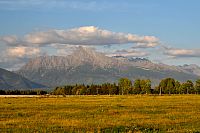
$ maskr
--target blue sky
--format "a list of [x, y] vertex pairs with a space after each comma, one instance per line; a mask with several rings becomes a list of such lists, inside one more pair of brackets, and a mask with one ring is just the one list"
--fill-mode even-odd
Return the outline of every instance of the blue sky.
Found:
[[[200, 1], [198, 0], [128, 0], [92, 0], [94, 1], [88, 0], [0, 0], [0, 52], [8, 51], [0, 60], [0, 67], [8, 68], [17, 67], [19, 66], [33, 56], [40, 54], [52, 54], [56, 51], [66, 51], [70, 51], [69, 45], [79, 45], [76, 43], [63, 42], [62, 46], [66, 43], [65, 47], [55, 46], [58, 42], [48, 42], [49, 44], [40, 46], [40, 44], [36, 45], [27, 40], [25, 36], [29, 35], [33, 33], [38, 34], [38, 32], [45, 32], [55, 30], [63, 30], [68, 31], [75, 28], [78, 32], [80, 27], [84, 27], [93, 26], [93, 28], [97, 28], [94, 32], [100, 32], [102, 29], [114, 33], [123, 33], [125, 37], [129, 33], [140, 37], [147, 36], [152, 36], [158, 39], [160, 41], [154, 42], [158, 45], [134, 49], [130, 52], [130, 47], [139, 45], [140, 41], [124, 41], [123, 44], [112, 40], [113, 44], [109, 44], [110, 47], [106, 47], [107, 43], [96, 46], [96, 43], [89, 45], [97, 48], [100, 51], [106, 51], [106, 54], [116, 54], [116, 51], [124, 50], [130, 53], [136, 52], [130, 55], [136, 55], [138, 52], [138, 56], [147, 57], [156, 62], [178, 65], [186, 64], [196, 64], [200, 65], [200, 54], [199, 50], [200, 38], [200, 7], [199, 9]], [[9, 44], [5, 41], [5, 37], [10, 37], [14, 36], [19, 39], [18, 43], [12, 42], [14, 44]], [[35, 53], [26, 54], [31, 48], [35, 50]], [[19, 55], [15, 58], [15, 53], [19, 54], [20, 50], [22, 52], [20, 58]], [[96, 38], [87, 38], [89, 43]], [[16, 66], [12, 66], [12, 62], [20, 64]], [[153, 43], [148, 41], [141, 45], [146, 45], [149, 43]], [[80, 45], [84, 45], [80, 41]], [[23, 43], [31, 43], [27, 45]]]

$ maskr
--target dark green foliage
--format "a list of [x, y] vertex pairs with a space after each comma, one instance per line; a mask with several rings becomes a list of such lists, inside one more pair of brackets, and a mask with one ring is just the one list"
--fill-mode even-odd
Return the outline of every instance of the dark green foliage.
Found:
[[175, 84], [175, 92], [176, 94], [180, 94], [181, 92], [180, 87], [181, 85], [179, 81], [176, 81]]
[[184, 94], [194, 94], [195, 92], [194, 84], [193, 83], [191, 80], [186, 81], [188, 82], [182, 83], [183, 84], [179, 87], [181, 87], [181, 93]]
[[151, 81], [149, 79], [145, 80], [144, 79], [140, 80], [141, 79], [136, 79], [134, 83], [134, 84], [132, 92], [134, 94], [150, 94], [151, 92]]
[[[147, 79], [137, 79], [135, 80], [133, 86], [131, 81], [127, 78], [121, 78], [117, 86], [115, 83], [107, 83], [96, 85], [98, 84], [84, 85], [85, 84], [68, 85], [64, 86], [56, 87], [51, 94], [56, 95], [64, 95], [62, 96], [69, 95], [117, 95], [138, 94], [199, 94], [200, 92], [200, 79], [195, 82], [195, 86], [191, 80], [187, 80], [186, 82], [182, 83], [179, 82], [172, 78], [167, 78], [160, 81], [159, 85], [152, 89], [151, 86], [151, 80]], [[0, 90], [0, 95], [42, 95], [47, 94], [47, 92], [42, 90], [10, 90], [4, 91], [6, 90]]]
[[47, 91], [39, 90], [0, 90], [0, 95], [43, 95], [47, 94]]
[[162, 93], [167, 94], [175, 94], [176, 93], [175, 82], [176, 82], [175, 79], [171, 78], [167, 78], [162, 80], [161, 81], [159, 85], [160, 93], [161, 93], [164, 94]]
[[140, 79], [136, 79], [138, 80], [135, 80], [133, 90], [133, 94], [139, 94], [142, 90], [141, 91]]
[[119, 78], [119, 82], [118, 85], [120, 90], [120, 94], [124, 95], [125, 94], [129, 94], [131, 89], [132, 85], [131, 81], [127, 78], [121, 78], [120, 80]]
[[[132, 81], [127, 78], [121, 78], [119, 81], [118, 85], [117, 85], [114, 83], [105, 83], [100, 85], [90, 84], [92, 85], [87, 85], [85, 86], [84, 84], [80, 85], [71, 85], [60, 87], [56, 87], [52, 94], [57, 95], [115, 95], [134, 94], [152, 94], [150, 93], [154, 91], [152, 90], [151, 89], [151, 81], [149, 80], [142, 80], [138, 79], [134, 84], [134, 86], [132, 86]], [[137, 81], [139, 81], [138, 83], [138, 87], [135, 85], [137, 85]]]
[[56, 87], [54, 91], [53, 90], [53, 94], [58, 95], [118, 95], [137, 94], [196, 94], [200, 93], [200, 80], [197, 80], [195, 86], [194, 85], [192, 81], [188, 80], [187, 82], [181, 83], [172, 78], [166, 78], [161, 80], [159, 84], [159, 85], [152, 89], [151, 86], [151, 80], [147, 79], [137, 79], [135, 80], [133, 86], [131, 81], [127, 78], [120, 78], [117, 86], [115, 83], [106, 83], [98, 85], [94, 84], [88, 85], [85, 86], [84, 84], [78, 85], [71, 85], [60, 87]]
[[197, 94], [200, 94], [200, 80], [199, 78], [196, 82], [195, 87], [195, 91], [196, 89]]

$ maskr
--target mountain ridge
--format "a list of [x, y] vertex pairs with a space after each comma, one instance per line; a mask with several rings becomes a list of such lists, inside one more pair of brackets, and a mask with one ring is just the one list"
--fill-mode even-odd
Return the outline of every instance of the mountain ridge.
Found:
[[147, 59], [138, 59], [140, 58], [132, 59], [124, 58], [108, 57], [103, 54], [87, 48], [82, 47], [78, 47], [71, 55], [65, 56], [48, 56], [38, 57], [29, 61], [26, 65], [16, 72], [17, 73], [35, 82], [40, 83], [45, 85], [54, 86], [68, 84], [82, 83], [89, 84], [94, 83], [113, 82], [117, 82], [119, 78], [123, 77], [127, 77], [132, 79], [141, 78], [147, 78], [151, 79], [154, 83], [158, 83], [159, 80], [166, 77], [172, 77], [177, 78], [177, 80], [183, 81], [189, 79], [194, 80], [200, 77], [193, 73], [189, 73], [189, 71], [185, 69], [179, 67], [171, 66], [163, 64], [158, 64], [154, 63]]
[[27, 89], [42, 88], [46, 88], [45, 86], [37, 83], [35, 83], [23, 77], [22, 76], [12, 72], [8, 71], [4, 69], [0, 68], [0, 89], [6, 90], [4, 89]]

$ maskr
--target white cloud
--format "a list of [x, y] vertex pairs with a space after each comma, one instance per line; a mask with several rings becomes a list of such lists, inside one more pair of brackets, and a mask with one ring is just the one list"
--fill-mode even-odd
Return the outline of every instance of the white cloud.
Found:
[[29, 61], [29, 59], [37, 56], [40, 56], [42, 53], [40, 49], [35, 47], [29, 47], [20, 46], [16, 47], [9, 47], [2, 49], [0, 49], [1, 50], [0, 63], [0, 67], [5, 68], [9, 70], [16, 70], [23, 66], [25, 63]]
[[27, 47], [11, 47], [13, 48], [8, 48], [6, 53], [7, 53], [8, 56], [13, 57], [20, 57], [21, 58], [27, 56], [25, 57], [30, 57], [36, 55], [38, 55], [40, 53], [40, 49], [39, 48]]
[[[138, 44], [142, 44], [150, 47], [157, 46], [159, 43], [159, 39], [153, 36], [140, 36], [133, 34], [114, 32], [107, 30], [101, 29], [97, 27], [91, 26], [84, 26], [86, 27], [72, 28], [74, 29], [64, 30], [51, 30], [43, 32], [37, 32], [28, 34], [21, 38], [19, 38], [11, 36], [4, 37], [0, 39], [3, 42], [8, 45], [31, 46], [35, 45], [36, 46], [43, 46], [53, 44], [60, 44], [81, 45], [106, 45], [125, 44], [129, 43]], [[7, 40], [12, 40], [10, 41]]]
[[172, 48], [166, 48], [165, 46], [164, 54], [171, 57], [175, 57], [173, 58], [177, 57], [181, 58], [186, 57], [200, 57], [200, 49], [186, 49]]
[[52, 44], [51, 46], [57, 49], [56, 51], [56, 55], [63, 56], [69, 55], [73, 53], [73, 51], [79, 46], [73, 45], [59, 44]]
[[[54, 29], [46, 31], [43, 31], [25, 34], [24, 36], [17, 36], [13, 35], [7, 36], [0, 36], [1, 49], [0, 50], [2, 54], [0, 58], [0, 66], [11, 68], [17, 66], [24, 64], [28, 60], [33, 57], [43, 55], [41, 54], [45, 52], [50, 55], [59, 55], [63, 56], [71, 54], [75, 48], [79, 46], [88, 47], [95, 47], [114, 46], [127, 48], [127, 45], [146, 48], [149, 47], [154, 47], [159, 45], [159, 39], [153, 36], [141, 36], [133, 34], [128, 33], [114, 32], [93, 26], [86, 26], [82, 27], [64, 30], [58, 30]], [[147, 56], [149, 53], [141, 51], [131, 49], [133, 50], [110, 52], [109, 55], [120, 55], [125, 56], [140, 57]]]
[[5, 43], [5, 44], [9, 45], [13, 46], [11, 45], [15, 45], [20, 42], [17, 37], [18, 36], [14, 36], [12, 35], [10, 36], [6, 36], [0, 37], [0, 41]]
[[158, 43], [137, 43], [136, 45], [132, 47], [133, 49], [144, 48], [153, 48], [159, 45]]

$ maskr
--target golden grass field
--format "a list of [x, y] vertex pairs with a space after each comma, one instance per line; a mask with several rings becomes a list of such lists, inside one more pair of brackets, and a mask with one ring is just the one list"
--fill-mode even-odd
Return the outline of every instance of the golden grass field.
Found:
[[134, 95], [132, 96], [78, 96], [56, 97], [28, 97], [30, 98], [17, 97], [13, 98], [9, 97], [0, 97], [0, 132], [72, 132], [200, 132], [200, 95], [182, 95], [160, 96]]

